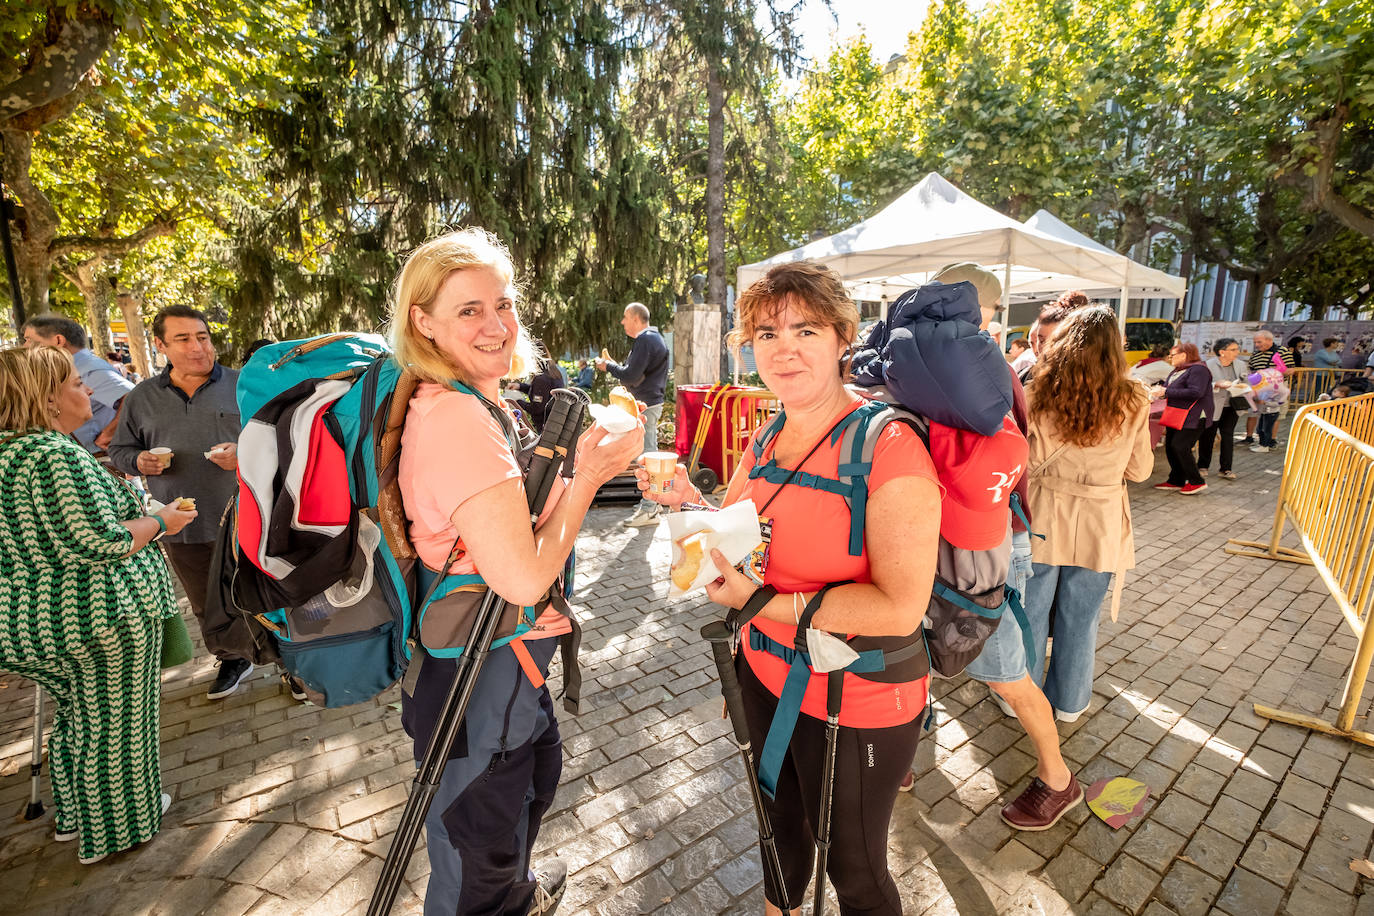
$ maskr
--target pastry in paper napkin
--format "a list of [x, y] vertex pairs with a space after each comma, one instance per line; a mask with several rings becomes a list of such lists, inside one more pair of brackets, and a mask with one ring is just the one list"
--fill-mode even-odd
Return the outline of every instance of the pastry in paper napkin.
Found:
[[710, 556], [711, 549], [719, 549], [731, 564], [738, 565], [748, 558], [761, 541], [757, 512], [753, 500], [744, 500], [718, 512], [696, 511], [677, 512], [666, 515], [666, 525], [673, 552], [669, 596], [679, 596], [698, 588], [703, 588], [720, 575]]
[[589, 410], [596, 424], [606, 430], [607, 434], [602, 441], [608, 443], [616, 441], [637, 430], [638, 426], [638, 419], [619, 407], [594, 404], [589, 404]]
[[639, 418], [638, 403], [626, 388], [617, 385], [610, 393], [610, 405], [589, 404], [589, 410], [595, 422], [608, 432], [603, 441], [607, 443], [617, 441], [636, 429]]

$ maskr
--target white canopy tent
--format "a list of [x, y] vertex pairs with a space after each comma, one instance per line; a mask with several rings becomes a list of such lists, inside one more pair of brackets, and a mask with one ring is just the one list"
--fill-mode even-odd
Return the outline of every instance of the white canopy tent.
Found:
[[1120, 259], [1118, 274], [1111, 283], [1103, 283], [1095, 278], [1048, 275], [1013, 280], [1013, 296], [1033, 292], [1046, 294], [1067, 289], [1080, 289], [1091, 296], [1121, 295], [1125, 298], [1175, 299], [1184, 297], [1188, 284], [1183, 278], [1144, 265], [1114, 251], [1073, 228], [1042, 208], [1022, 224], [1028, 228]]
[[761, 277], [772, 265], [810, 259], [831, 266], [860, 298], [889, 298], [920, 284], [941, 267], [959, 261], [974, 261], [1003, 277], [1003, 298], [998, 319], [1004, 323], [1011, 298], [1042, 298], [1067, 289], [1106, 290], [1122, 295], [1120, 320], [1124, 330], [1125, 303], [1132, 293], [1154, 297], [1182, 296], [1185, 281], [1138, 264], [1078, 233], [1043, 210], [1023, 224], [973, 199], [936, 173], [932, 173], [879, 213], [843, 231], [738, 269], [737, 278], [740, 290]]

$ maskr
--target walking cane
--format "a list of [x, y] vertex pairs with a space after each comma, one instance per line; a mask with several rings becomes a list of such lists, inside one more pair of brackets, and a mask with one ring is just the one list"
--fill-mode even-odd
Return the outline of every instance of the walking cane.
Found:
[[31, 775], [31, 786], [30, 799], [24, 815], [24, 820], [31, 821], [41, 817], [44, 812], [44, 806], [40, 796], [40, 779], [42, 760], [43, 715], [43, 688], [35, 683], [33, 742], [30, 767]]
[[[504, 600], [489, 588], [477, 613], [465, 650], [459, 657], [452, 686], [442, 708], [413, 785], [367, 911], [368, 916], [383, 916], [390, 912], [467, 709], [500, 622]], [[571, 471], [575, 456], [573, 446], [579, 434], [589, 395], [577, 389], [559, 389], [552, 392], [553, 401], [526, 480], [528, 505], [532, 521], [536, 519], [550, 492], [560, 460], [566, 473]]]
[[741, 688], [736, 674], [733, 647], [735, 632], [725, 620], [707, 622], [700, 630], [702, 636], [710, 643], [719, 676], [721, 689], [745, 771], [759, 827], [761, 855], [764, 867], [771, 876], [780, 896], [783, 913], [791, 913], [787, 888], [769, 817], [764, 805], [751, 748], [751, 740], [745, 715]]
[[840, 712], [844, 671], [832, 671], [827, 676], [827, 687], [826, 754], [824, 762], [822, 781], [822, 791], [817, 839], [817, 865], [813, 909], [813, 916], [824, 916], [826, 872], [830, 840], [834, 778], [838, 732], [838, 720]]

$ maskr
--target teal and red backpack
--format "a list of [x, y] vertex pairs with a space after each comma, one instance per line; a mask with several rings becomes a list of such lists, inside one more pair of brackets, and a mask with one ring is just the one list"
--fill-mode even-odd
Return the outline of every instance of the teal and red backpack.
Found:
[[[452, 594], [480, 592], [484, 584], [479, 576], [429, 575], [421, 586], [423, 566], [409, 537], [398, 477], [401, 439], [409, 401], [420, 380], [397, 363], [385, 338], [370, 334], [341, 333], [269, 345], [257, 351], [240, 372], [236, 396], [244, 422], [238, 445], [240, 488], [230, 522], [236, 526], [232, 602], [272, 633], [283, 664], [323, 706], [341, 706], [368, 700], [400, 680], [421, 637], [421, 622], [430, 604]], [[454, 389], [483, 401], [500, 425], [521, 467], [527, 469], [534, 436], [513, 423], [505, 411], [465, 385], [453, 383]], [[513, 608], [494, 646], [503, 645], [531, 629], [534, 608]], [[565, 701], [575, 709], [577, 694], [576, 639], [565, 644]], [[461, 641], [424, 647], [433, 656], [454, 658], [462, 653]], [[570, 567], [555, 588], [559, 600], [569, 594]]]

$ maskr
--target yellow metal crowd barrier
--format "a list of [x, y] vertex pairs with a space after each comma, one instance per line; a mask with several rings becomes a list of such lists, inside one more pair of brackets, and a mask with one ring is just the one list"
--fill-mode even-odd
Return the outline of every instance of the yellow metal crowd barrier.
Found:
[[[1301, 407], [1290, 430], [1277, 509], [1269, 542], [1227, 541], [1227, 553], [1307, 564], [1314, 566], [1357, 638], [1357, 648], [1347, 678], [1336, 723], [1255, 704], [1257, 715], [1374, 745], [1374, 734], [1353, 727], [1374, 652], [1374, 513], [1374, 398], [1374, 393]], [[1285, 522], [1291, 522], [1303, 545], [1301, 551], [1279, 545]]]
[[756, 431], [769, 421], [781, 408], [781, 402], [766, 388], [745, 388], [723, 392], [715, 413], [716, 421], [721, 423], [721, 466], [724, 471], [722, 486], [726, 486], [737, 468]]
[[1316, 402], [1320, 395], [1329, 391], [1344, 378], [1360, 376], [1363, 370], [1357, 369], [1304, 368], [1296, 368], [1289, 371], [1284, 380], [1290, 390], [1290, 403], [1296, 405], [1306, 404]]

